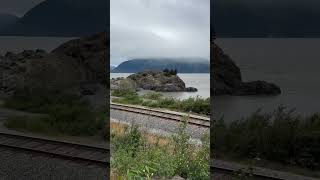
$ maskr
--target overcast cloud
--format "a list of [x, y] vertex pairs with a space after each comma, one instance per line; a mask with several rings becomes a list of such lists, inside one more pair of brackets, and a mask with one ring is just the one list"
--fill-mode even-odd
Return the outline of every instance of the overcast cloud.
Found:
[[210, 0], [111, 0], [111, 49], [111, 64], [117, 65], [124, 61], [132, 58], [155, 57], [199, 57], [209, 59], [210, 47], [209, 49], [210, 31]]

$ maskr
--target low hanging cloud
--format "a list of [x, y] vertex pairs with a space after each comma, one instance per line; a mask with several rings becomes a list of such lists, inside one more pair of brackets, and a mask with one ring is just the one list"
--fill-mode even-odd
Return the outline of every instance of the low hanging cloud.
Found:
[[199, 57], [209, 59], [210, 49], [210, 0], [110, 0], [111, 6], [110, 12], [111, 16], [110, 28], [111, 46], [111, 64], [119, 64], [124, 61], [132, 58], [155, 57]]

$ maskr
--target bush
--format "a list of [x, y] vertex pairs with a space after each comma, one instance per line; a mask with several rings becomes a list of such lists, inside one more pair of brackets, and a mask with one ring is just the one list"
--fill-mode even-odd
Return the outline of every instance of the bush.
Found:
[[51, 134], [53, 133], [51, 127], [50, 129], [50, 124], [48, 118], [43, 118], [37, 117], [39, 118], [21, 117], [9, 117], [5, 123], [6, 124], [4, 125], [10, 129], [24, 130], [32, 132], [41, 133], [46, 133]]
[[11, 98], [6, 100], [4, 103], [4, 107], [25, 111], [37, 113], [45, 113], [49, 111], [50, 111], [50, 106], [59, 104], [72, 105], [72, 104], [85, 105], [88, 103], [79, 97], [81, 96], [76, 95], [53, 91], [42, 91], [35, 93], [31, 93], [30, 91], [26, 90], [19, 90], [15, 92], [15, 93]]
[[117, 99], [113, 99], [113, 102], [118, 103], [129, 104], [138, 105], [143, 103], [143, 99], [137, 94], [136, 93], [132, 94], [130, 93], [128, 93], [123, 96], [122, 97], [122, 98]]
[[294, 110], [289, 110], [283, 107], [280, 107], [271, 113], [263, 113], [259, 110], [246, 118], [232, 122], [231, 124], [227, 125], [221, 120], [217, 121], [214, 128], [214, 133], [212, 137], [214, 140], [214, 148], [219, 152], [227, 152], [246, 158], [255, 158], [257, 157], [286, 164], [294, 165], [319, 170], [320, 166], [320, 115], [316, 114], [309, 117], [304, 118], [295, 114]]
[[200, 114], [210, 115], [210, 100], [209, 98], [205, 99], [199, 98], [201, 97], [198, 97], [194, 98], [189, 98], [185, 100], [183, 100], [177, 103], [179, 104], [178, 107], [180, 107], [183, 111], [188, 112], [192, 112]]
[[82, 99], [80, 96], [55, 92], [43, 92], [36, 95], [26, 92], [21, 91], [16, 93], [13, 97], [5, 102], [6, 107], [30, 112], [37, 113], [41, 113], [45, 115], [45, 117], [14, 117], [7, 119], [6, 124], [7, 127], [17, 129], [43, 133], [49, 133], [73, 135], [94, 135], [105, 126], [105, 120], [98, 116], [99, 113], [93, 112], [88, 102]]

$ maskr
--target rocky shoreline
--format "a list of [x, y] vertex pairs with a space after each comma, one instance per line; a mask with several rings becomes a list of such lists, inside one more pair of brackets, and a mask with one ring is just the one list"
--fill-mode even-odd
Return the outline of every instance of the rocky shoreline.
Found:
[[126, 82], [126, 86], [127, 86], [136, 91], [141, 90], [139, 89], [146, 90], [151, 90], [159, 92], [196, 92], [197, 90], [196, 88], [192, 87], [186, 87], [185, 83], [183, 81], [179, 76], [175, 75], [169, 75], [164, 72], [160, 71], [142, 71], [144, 72], [139, 72], [131, 75], [126, 78], [115, 78], [111, 79], [110, 83], [111, 85], [111, 90], [113, 90], [120, 89], [121, 83], [122, 83]]
[[212, 59], [214, 63], [211, 64], [211, 68], [213, 69], [213, 95], [232, 95], [236, 96], [253, 95], [277, 95], [281, 94], [281, 90], [279, 86], [275, 85], [275, 84], [264, 81], [260, 81], [244, 82], [242, 80], [241, 72], [239, 68], [229, 56], [224, 53], [222, 49], [213, 42], [211, 48], [211, 54], [213, 54]]
[[8, 97], [13, 94], [16, 90], [33, 90], [37, 89], [46, 90], [69, 90], [78, 92], [83, 95], [94, 94], [99, 86], [100, 85], [107, 85], [106, 73], [107, 75], [107, 56], [109, 52], [107, 52], [107, 33], [103, 32], [95, 35], [69, 41], [63, 44], [51, 52], [46, 52], [43, 50], [26, 50], [20, 53], [7, 52], [4, 56], [0, 56], [0, 97]]

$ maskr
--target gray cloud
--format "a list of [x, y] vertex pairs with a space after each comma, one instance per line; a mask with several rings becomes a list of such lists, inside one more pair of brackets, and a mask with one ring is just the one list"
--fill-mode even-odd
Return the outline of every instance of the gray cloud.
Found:
[[28, 11], [35, 6], [45, 0], [1, 0], [0, 7], [0, 13], [4, 13], [13, 14], [18, 16], [22, 16]]
[[210, 36], [210, 0], [124, 0], [111, 0], [111, 27], [111, 64], [118, 64], [130, 58], [149, 57], [196, 57], [209, 58], [210, 46], [209, 42]]

